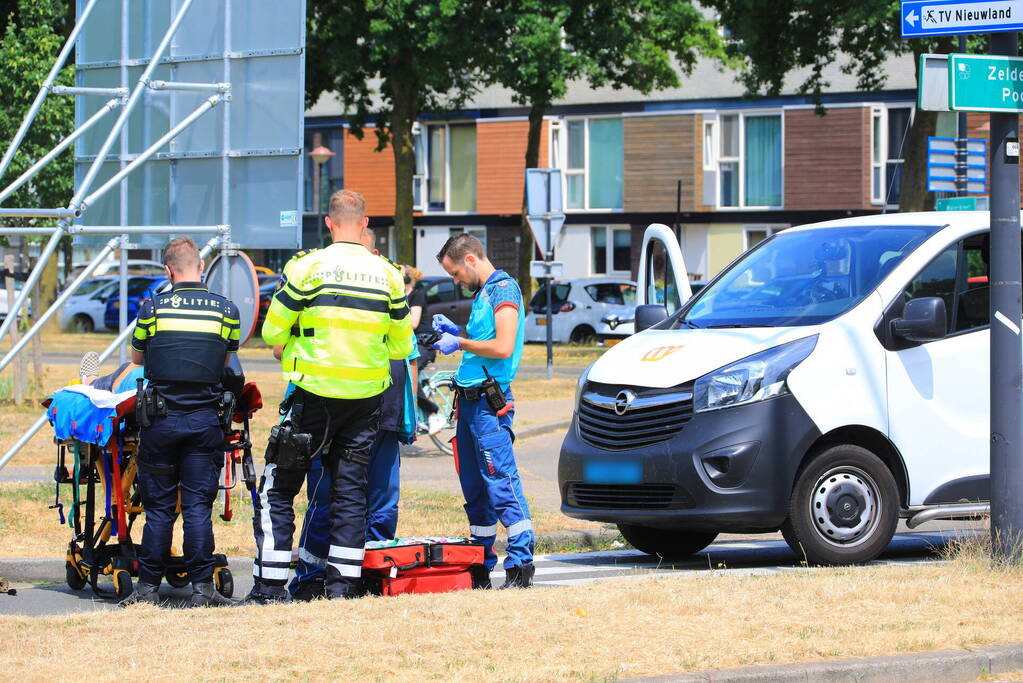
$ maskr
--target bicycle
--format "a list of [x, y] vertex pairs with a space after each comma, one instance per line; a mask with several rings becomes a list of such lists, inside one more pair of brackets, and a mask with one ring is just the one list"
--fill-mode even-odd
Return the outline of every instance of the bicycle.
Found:
[[[418, 381], [424, 396], [437, 406], [439, 415], [445, 418], [445, 423], [441, 430], [433, 434], [429, 433], [428, 421], [418, 398], [416, 402], [416, 414], [419, 434], [428, 436], [437, 448], [446, 455], [453, 455], [451, 441], [455, 432], [455, 392], [454, 371], [446, 370], [436, 370], [430, 374], [424, 366]], [[418, 335], [417, 341], [424, 346], [432, 346], [441, 335], [433, 333], [425, 333]]]

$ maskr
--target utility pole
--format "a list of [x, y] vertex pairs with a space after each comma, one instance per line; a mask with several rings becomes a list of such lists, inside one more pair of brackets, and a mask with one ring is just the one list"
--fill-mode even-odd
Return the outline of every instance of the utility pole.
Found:
[[[1023, 346], [1021, 342], [1021, 298], [1023, 291], [1021, 284], [1020, 185], [1018, 124], [1018, 113], [990, 113], [991, 182], [990, 239], [990, 385], [991, 437], [990, 446], [991, 528], [994, 558], [1019, 562], [1023, 558], [1023, 409]], [[990, 34], [990, 52], [994, 55], [1016, 56], [1018, 52], [1016, 31]]]
[[[968, 180], [967, 175], [967, 112], [959, 111], [957, 115], [956, 158], [956, 197], [967, 197]], [[961, 54], [966, 52], [966, 36], [961, 34], [958, 38], [958, 50]]]

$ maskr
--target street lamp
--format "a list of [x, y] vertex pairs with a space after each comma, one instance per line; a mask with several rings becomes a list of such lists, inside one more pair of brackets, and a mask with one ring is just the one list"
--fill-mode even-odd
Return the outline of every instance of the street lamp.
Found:
[[315, 133], [313, 139], [314, 148], [308, 153], [314, 162], [313, 173], [313, 198], [314, 210], [317, 214], [321, 213], [321, 166], [336, 154], [334, 152], [322, 144], [322, 133]]

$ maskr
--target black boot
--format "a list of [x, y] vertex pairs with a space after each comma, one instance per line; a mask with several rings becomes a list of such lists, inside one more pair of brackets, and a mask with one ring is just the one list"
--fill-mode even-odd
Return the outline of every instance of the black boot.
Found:
[[306, 581], [301, 582], [298, 588], [291, 595], [293, 600], [306, 602], [327, 597], [323, 578], [313, 578]]
[[528, 563], [507, 569], [505, 582], [500, 589], [517, 588], [527, 588], [532, 586], [533, 578], [535, 571], [535, 567], [532, 563]]
[[262, 586], [257, 579], [253, 588], [242, 602], [245, 605], [265, 605], [283, 603], [287, 601], [289, 596], [286, 589], [282, 587]]
[[327, 599], [354, 599], [364, 597], [367, 593], [366, 587], [364, 583], [361, 579], [347, 579], [337, 582], [333, 582], [331, 586], [325, 588]]
[[132, 594], [122, 600], [118, 604], [122, 607], [127, 607], [135, 604], [144, 603], [155, 605], [159, 605], [160, 601], [159, 596], [159, 586], [140, 581], [136, 585], [135, 589]]
[[470, 572], [472, 580], [472, 588], [477, 589], [488, 590], [492, 588], [492, 585], [489, 571], [485, 565], [474, 565], [470, 568]]
[[193, 583], [193, 591], [189, 603], [190, 607], [209, 607], [234, 606], [239, 604], [219, 593], [212, 582], [205, 582], [203, 583]]

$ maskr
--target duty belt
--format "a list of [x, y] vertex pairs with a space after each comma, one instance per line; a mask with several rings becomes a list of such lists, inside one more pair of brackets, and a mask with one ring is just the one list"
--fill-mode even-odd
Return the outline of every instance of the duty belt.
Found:
[[472, 401], [479, 401], [484, 395], [483, 390], [478, 386], [464, 387], [459, 385], [455, 385], [455, 392], [457, 397]]

